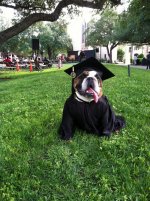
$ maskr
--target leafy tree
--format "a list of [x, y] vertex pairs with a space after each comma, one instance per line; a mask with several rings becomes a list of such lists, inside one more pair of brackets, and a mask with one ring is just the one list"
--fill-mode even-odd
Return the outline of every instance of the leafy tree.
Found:
[[108, 9], [106, 9], [100, 16], [98, 20], [95, 21], [93, 20], [90, 22], [86, 33], [87, 35], [87, 39], [86, 44], [92, 46], [92, 47], [101, 46], [99, 45], [106, 47], [110, 62], [112, 62], [112, 51], [118, 44], [118, 43], [114, 37], [114, 31], [118, 17], [117, 13], [115, 11]]
[[37, 37], [40, 39], [41, 49], [42, 52], [45, 51], [48, 53], [49, 58], [53, 57], [53, 58], [60, 53], [65, 53], [69, 50], [71, 49], [72, 51], [72, 47], [71, 40], [67, 34], [67, 27], [65, 23], [63, 22], [55, 22], [53, 23], [49, 23], [45, 25], [39, 27], [39, 33]]
[[33, 24], [40, 21], [48, 21], [53, 22], [57, 20], [60, 16], [61, 14], [61, 17], [64, 13], [65, 15], [64, 8], [68, 8], [66, 9], [68, 13], [72, 13], [78, 10], [78, 7], [87, 7], [95, 9], [103, 9], [103, 6], [107, 4], [105, 3], [110, 3], [114, 5], [116, 5], [120, 4], [121, 0], [10, 0], [0, 0], [0, 7], [2, 7], [13, 8], [15, 11], [17, 16], [17, 20], [12, 27], [8, 28], [7, 29], [0, 32], [0, 44], [1, 44], [6, 41], [10, 38], [22, 32], [32, 25]]
[[116, 35], [117, 39], [121, 42], [139, 43], [141, 44], [142, 43], [149, 44], [150, 42], [150, 4], [149, 0], [132, 0], [129, 6], [127, 11], [120, 15], [120, 18], [119, 22], [118, 27], [116, 30]]
[[32, 51], [31, 45], [32, 33], [33, 27], [31, 27], [29, 28], [23, 32], [19, 34], [18, 35], [11, 38], [7, 41], [3, 43], [0, 47], [0, 51], [5, 52], [3, 53], [12, 52], [16, 54], [21, 56], [24, 55], [22, 56], [27, 56], [31, 55]]
[[1, 51], [6, 52], [13, 52], [17, 54], [18, 55], [28, 56], [32, 54], [32, 50], [31, 45], [32, 38], [38, 38], [40, 41], [40, 53], [44, 52], [48, 54], [50, 59], [52, 55], [54, 58], [56, 54], [57, 55], [58, 52], [67, 52], [68, 49], [72, 49], [72, 47], [71, 40], [67, 34], [66, 26], [65, 22], [58, 22], [43, 24], [45, 23], [39, 22], [41, 23], [38, 23], [33, 26], [33, 25], [29, 28], [23, 32], [5, 42], [0, 48]]

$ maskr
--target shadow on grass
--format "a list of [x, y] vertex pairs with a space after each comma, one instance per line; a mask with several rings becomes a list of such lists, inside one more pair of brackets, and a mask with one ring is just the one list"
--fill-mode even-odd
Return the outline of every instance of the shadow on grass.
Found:
[[23, 70], [19, 72], [16, 71], [12, 72], [8, 71], [10, 72], [6, 72], [4, 71], [0, 73], [0, 81], [7, 81], [11, 79], [17, 79], [27, 77], [36, 76], [40, 76], [42, 74], [52, 73], [60, 71], [64, 71], [66, 68], [67, 67], [63, 67], [62, 69], [55, 68], [40, 70], [42, 71], [37, 71], [29, 72], [25, 70]]
[[31, 72], [30, 71], [26, 69], [22, 69], [22, 70], [18, 72], [16, 71], [1, 71], [0, 76], [0, 81], [5, 81], [3, 80], [7, 81], [9, 79], [17, 79], [26, 77], [31, 76], [29, 77], [34, 76], [38, 76], [42, 74], [45, 74], [55, 72], [61, 72], [70, 67], [73, 65], [74, 65], [74, 63], [70, 63], [68, 64], [64, 64], [62, 68], [60, 69], [59, 69], [56, 67], [55, 66], [51, 68], [45, 69], [40, 70], [42, 71], [35, 71], [35, 70]]
[[0, 82], [7, 81], [9, 81], [13, 78], [0, 78]]

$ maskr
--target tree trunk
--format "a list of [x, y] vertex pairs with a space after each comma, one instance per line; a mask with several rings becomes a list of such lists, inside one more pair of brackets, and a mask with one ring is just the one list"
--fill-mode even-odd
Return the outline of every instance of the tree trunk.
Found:
[[112, 63], [112, 54], [111, 47], [109, 50], [108, 44], [106, 47], [108, 56], [109, 58], [109, 63]]
[[50, 47], [48, 45], [47, 50], [47, 51], [49, 59], [51, 59], [52, 55], [52, 51]]
[[112, 43], [109, 49], [108, 43], [106, 47], [108, 56], [109, 58], [110, 63], [112, 63], [112, 50], [120, 43], [119, 42], [113, 43]]

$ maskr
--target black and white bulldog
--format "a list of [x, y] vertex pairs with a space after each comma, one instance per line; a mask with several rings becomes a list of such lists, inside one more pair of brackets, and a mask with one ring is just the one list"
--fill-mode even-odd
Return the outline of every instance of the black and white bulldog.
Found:
[[102, 84], [101, 73], [98, 72], [92, 69], [85, 70], [78, 76], [73, 80], [73, 84], [74, 92], [66, 101], [64, 107], [62, 120], [59, 131], [62, 139], [66, 140], [70, 140], [73, 136], [76, 128], [82, 129], [88, 133], [94, 133], [100, 136], [105, 136], [109, 137], [113, 131], [118, 131], [125, 126], [125, 122], [123, 117], [116, 116], [111, 107], [106, 96], [103, 95], [102, 90]]
[[100, 73], [96, 71], [91, 69], [92, 70], [87, 69], [89, 70], [82, 71], [84, 72], [78, 76], [78, 77], [74, 79], [73, 88], [74, 86], [76, 96], [74, 97], [79, 101], [83, 101], [88, 102], [95, 101], [93, 102], [97, 103], [99, 99], [102, 95], [102, 82], [101, 78]]

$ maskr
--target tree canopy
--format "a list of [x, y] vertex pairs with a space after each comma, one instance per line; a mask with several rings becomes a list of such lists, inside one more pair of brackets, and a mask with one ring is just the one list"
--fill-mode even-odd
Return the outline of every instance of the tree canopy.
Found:
[[92, 20], [89, 24], [88, 30], [86, 34], [87, 34], [87, 45], [89, 45], [93, 47], [95, 46], [99, 46], [101, 45], [106, 47], [108, 55], [111, 61], [112, 52], [113, 48], [117, 46], [120, 43], [146, 44], [150, 44], [150, 15], [149, 13], [150, 9], [150, 5], [149, 0], [131, 0], [129, 6], [127, 10], [120, 14], [115, 13], [112, 9], [108, 10], [108, 9], [104, 10], [100, 15], [100, 18], [95, 21]]
[[120, 42], [124, 42], [137, 43], [142, 44], [140, 43], [150, 44], [150, 4], [149, 0], [132, 0], [129, 6], [127, 11], [122, 13], [120, 16], [119, 24], [117, 29], [116, 30], [116, 37]]
[[40, 21], [48, 21], [53, 22], [57, 20], [62, 14], [63, 16], [64, 9], [65, 7], [67, 11], [69, 14], [78, 10], [78, 7], [86, 7], [96, 9], [103, 9], [104, 5], [108, 4], [117, 5], [121, 3], [121, 0], [10, 0], [0, 0], [0, 7], [13, 8], [18, 16], [18, 20], [9, 28], [0, 32], [0, 44], [1, 44], [6, 41], [10, 38], [20, 33], [25, 30], [33, 24]]
[[67, 53], [68, 50], [72, 50], [72, 47], [71, 40], [67, 34], [67, 30], [66, 25], [64, 22], [55, 22], [53, 23], [47, 23], [45, 26], [43, 23], [42, 27], [40, 22], [37, 32], [38, 30], [38, 34], [39, 33], [37, 37], [39, 38], [41, 46], [41, 52], [43, 52], [43, 51], [48, 54], [49, 58], [54, 58], [60, 53]]
[[100, 13], [99, 19], [93, 20], [89, 23], [86, 33], [87, 35], [86, 45], [89, 45], [93, 47], [99, 46], [103, 46], [107, 48], [107, 52], [109, 57], [110, 62], [112, 62], [112, 51], [118, 44], [115, 37], [114, 32], [116, 25], [116, 24], [118, 21], [118, 14], [114, 11], [111, 9], [106, 9], [101, 15]]

